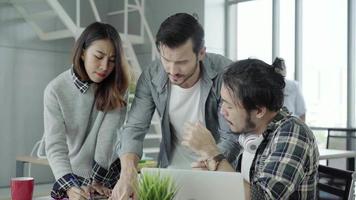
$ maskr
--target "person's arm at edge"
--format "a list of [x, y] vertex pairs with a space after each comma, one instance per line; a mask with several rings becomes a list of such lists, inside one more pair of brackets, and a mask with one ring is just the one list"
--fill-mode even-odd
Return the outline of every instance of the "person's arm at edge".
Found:
[[[234, 168], [232, 166], [225, 157], [224, 159], [220, 161], [216, 170], [217, 171], [235, 172], [236, 172]], [[211, 144], [207, 149], [205, 152], [205, 153], [204, 157], [209, 158], [206, 160], [210, 160], [217, 155], [220, 154], [220, 151], [217, 145], [213, 144]]]
[[63, 177], [64, 175], [72, 173], [71, 167], [68, 154], [69, 152], [68, 147], [66, 141], [66, 131], [64, 119], [62, 115], [58, 101], [56, 91], [52, 83], [50, 83], [46, 88], [44, 92], [44, 125], [45, 145], [45, 149], [48, 161], [52, 171], [56, 179]]
[[48, 161], [53, 174], [55, 177], [56, 181], [54, 185], [58, 185], [56, 191], [58, 195], [62, 195], [65, 193], [70, 196], [75, 193], [83, 197], [89, 196], [81, 188], [76, 186], [75, 182], [71, 181], [68, 177], [74, 177], [70, 163], [68, 154], [69, 152], [68, 147], [66, 141], [64, 119], [61, 113], [61, 109], [58, 102], [58, 97], [56, 91], [52, 82], [45, 88], [44, 94], [44, 107], [45, 149]]
[[122, 127], [124, 128], [118, 130], [118, 140], [116, 146], [116, 151], [119, 157], [120, 157], [121, 167], [120, 179], [116, 184], [113, 190], [112, 199], [128, 199], [130, 195], [134, 192], [132, 186], [133, 181], [137, 180], [137, 166], [143, 151], [143, 140], [149, 128], [152, 117], [155, 109], [155, 105], [153, 101], [149, 86], [150, 82], [149, 72], [146, 70], [141, 75], [138, 81], [133, 102], [127, 118], [127, 123]]
[[127, 117], [127, 121], [123, 128], [118, 130], [118, 140], [116, 146], [116, 150], [119, 157], [127, 153], [133, 153], [137, 154], [139, 158], [142, 156], [143, 145], [143, 141], [145, 136], [149, 129], [154, 112], [156, 107], [152, 97], [150, 85], [151, 81], [150, 71], [146, 70], [141, 74], [137, 84], [135, 94], [132, 104]]
[[108, 199], [117, 200], [128, 199], [132, 196], [135, 200], [134, 189], [135, 185], [137, 185], [137, 173], [137, 169], [138, 163], [140, 159], [138, 155], [134, 153], [125, 153], [120, 156], [121, 165], [121, 169], [120, 178], [113, 189], [111, 197]]
[[130, 173], [134, 172], [137, 173], [137, 171], [138, 163], [140, 159], [138, 155], [134, 153], [125, 153], [120, 156], [121, 166], [121, 171], [127, 172]]
[[[216, 170], [217, 171], [232, 172], [236, 172], [236, 171], [233, 166], [229, 163], [227, 159], [226, 158], [222, 160], [221, 161]], [[206, 156], [210, 159], [219, 154], [220, 154], [220, 150], [219, 150], [217, 145], [211, 145], [209, 148], [210, 150], [206, 152]], [[245, 200], [249, 200], [251, 199], [250, 190], [250, 182], [249, 184], [245, 179], [243, 184], [244, 190]]]

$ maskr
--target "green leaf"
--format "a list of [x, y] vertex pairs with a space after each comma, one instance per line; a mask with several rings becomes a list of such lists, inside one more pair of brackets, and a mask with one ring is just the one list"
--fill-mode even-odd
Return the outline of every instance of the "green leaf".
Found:
[[159, 173], [147, 173], [145, 174], [141, 174], [140, 181], [139, 179], [138, 189], [136, 189], [138, 195], [140, 200], [173, 200], [176, 195], [178, 191], [178, 188], [171, 176], [164, 176]]

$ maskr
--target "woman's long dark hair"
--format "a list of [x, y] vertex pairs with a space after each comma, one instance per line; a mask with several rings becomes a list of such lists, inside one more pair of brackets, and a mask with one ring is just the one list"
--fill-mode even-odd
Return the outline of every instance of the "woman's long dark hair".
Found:
[[83, 54], [84, 50], [88, 48], [94, 41], [105, 39], [111, 41], [114, 47], [115, 53], [115, 66], [113, 70], [108, 77], [107, 77], [101, 82], [96, 85], [95, 95], [96, 103], [96, 108], [101, 111], [109, 111], [115, 109], [119, 107], [123, 107], [127, 104], [124, 98], [126, 92], [128, 87], [130, 78], [129, 79], [128, 65], [124, 56], [121, 39], [118, 33], [114, 27], [108, 24], [98, 22], [94, 22], [85, 29], [76, 42], [74, 49], [73, 57], [72, 61], [74, 66], [74, 72], [78, 75], [80, 80], [83, 81], [89, 80], [88, 75], [85, 69], [84, 63], [81, 57]]

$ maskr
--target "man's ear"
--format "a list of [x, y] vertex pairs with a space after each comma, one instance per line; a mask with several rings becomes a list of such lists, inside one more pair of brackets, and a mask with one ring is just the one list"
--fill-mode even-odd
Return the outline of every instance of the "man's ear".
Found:
[[206, 47], [202, 47], [204, 48], [201, 48], [198, 54], [198, 60], [201, 61], [205, 58], [206, 52]]
[[256, 118], [258, 119], [262, 119], [265, 115], [267, 111], [267, 108], [265, 107], [258, 107], [257, 105], [256, 114]]

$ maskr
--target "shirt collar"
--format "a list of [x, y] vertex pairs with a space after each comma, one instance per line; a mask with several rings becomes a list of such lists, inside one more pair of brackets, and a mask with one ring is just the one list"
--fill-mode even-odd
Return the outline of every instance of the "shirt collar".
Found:
[[74, 85], [77, 87], [82, 94], [87, 93], [85, 92], [89, 89], [90, 83], [91, 82], [85, 81], [81, 81], [78, 77], [74, 71], [74, 69], [72, 66], [71, 73]]
[[278, 112], [271, 122], [267, 125], [267, 129], [266, 130], [263, 134], [264, 137], [267, 137], [269, 134], [270, 133], [275, 131], [287, 117], [291, 115], [287, 108], [286, 107], [282, 107]]

